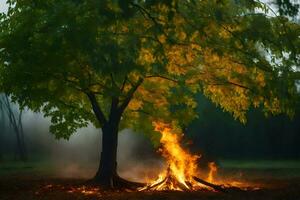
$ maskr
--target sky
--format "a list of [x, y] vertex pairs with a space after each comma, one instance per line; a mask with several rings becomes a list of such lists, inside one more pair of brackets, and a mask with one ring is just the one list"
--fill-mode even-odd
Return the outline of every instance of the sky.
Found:
[[7, 9], [6, 0], [0, 0], [0, 12], [6, 12]]

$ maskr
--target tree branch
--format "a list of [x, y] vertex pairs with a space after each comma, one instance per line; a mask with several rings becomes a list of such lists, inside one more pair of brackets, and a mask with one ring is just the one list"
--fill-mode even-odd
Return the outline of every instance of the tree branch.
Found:
[[254, 92], [254, 90], [248, 87], [234, 82], [228, 81], [223, 81], [221, 82], [208, 84], [211, 85], [229, 85], [227, 84], [242, 88], [248, 90], [252, 92]]
[[122, 93], [124, 89], [128, 78], [127, 75], [126, 75], [123, 81], [121, 88], [120, 89]]
[[[151, 15], [151, 13], [149, 13], [149, 11], [140, 5], [135, 3], [129, 3], [133, 6], [139, 9], [141, 13], [144, 17], [145, 18], [147, 19], [148, 18], [152, 21], [154, 25], [158, 27], [162, 33], [167, 37], [165, 38], [169, 38], [168, 36], [161, 26], [158, 22], [156, 18]], [[158, 38], [157, 41], [159, 41]]]
[[114, 74], [110, 73], [111, 81], [112, 81], [112, 85], [117, 88], [118, 88], [117, 83], [115, 81], [113, 77], [113, 75]]
[[152, 19], [152, 21], [155, 25], [160, 26], [156, 19], [154, 19], [156, 18], [152, 16], [145, 8], [138, 4], [134, 3], [130, 3], [131, 5], [139, 9], [142, 14], [144, 15], [145, 14], [151, 21]]
[[100, 107], [100, 106], [97, 101], [95, 94], [91, 92], [87, 92], [86, 94], [88, 97], [91, 103], [92, 107], [93, 110], [98, 120], [102, 126], [107, 123], [107, 120], [105, 116]]
[[254, 91], [252, 89], [246, 86], [236, 83], [229, 81], [225, 82], [227, 83], [238, 87], [251, 91]]
[[136, 112], [141, 113], [147, 115], [152, 116], [150, 113], [144, 110], [140, 109], [136, 110], [131, 110], [131, 112]]
[[167, 77], [160, 75], [147, 75], [149, 76], [145, 76], [145, 78], [159, 78], [163, 79], [176, 83], [178, 83], [178, 80], [177, 80]]
[[121, 113], [125, 110], [132, 98], [134, 94], [141, 84], [143, 83], [144, 79], [142, 78], [140, 78], [135, 85], [133, 85], [131, 89], [128, 92], [123, 102], [119, 107], [120, 108], [118, 108]]

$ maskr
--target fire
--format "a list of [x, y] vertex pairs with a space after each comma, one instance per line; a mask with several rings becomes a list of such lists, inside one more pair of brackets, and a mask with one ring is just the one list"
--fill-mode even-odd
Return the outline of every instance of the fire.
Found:
[[[198, 173], [197, 162], [201, 156], [199, 155], [193, 155], [186, 150], [180, 145], [180, 141], [182, 137], [182, 135], [175, 134], [171, 127], [167, 124], [155, 122], [154, 124], [155, 130], [162, 134], [160, 141], [162, 147], [158, 150], [165, 159], [168, 166], [168, 169], [163, 172], [159, 175], [158, 179], [151, 183], [147, 186], [140, 190], [181, 190], [179, 191], [188, 190], [194, 190], [208, 187], [195, 181], [195, 177]], [[208, 180], [213, 180], [213, 176], [217, 170], [215, 163], [209, 163], [210, 170]]]
[[217, 167], [215, 163], [214, 162], [210, 162], [209, 165], [208, 164], [210, 170], [208, 176], [207, 181], [209, 182], [213, 182], [214, 180], [214, 176], [217, 171]]
[[[190, 187], [185, 183], [187, 182], [191, 182], [192, 180], [192, 176], [196, 174], [197, 166], [196, 162], [201, 157], [199, 156], [190, 154], [180, 146], [180, 136], [171, 132], [171, 128], [170, 128], [163, 124], [157, 123], [155, 123], [155, 130], [161, 132], [162, 136], [160, 141], [163, 147], [160, 150], [162, 155], [166, 160], [169, 167], [169, 170], [171, 174], [175, 176], [180, 183], [187, 187]], [[172, 188], [175, 189], [177, 188]]]

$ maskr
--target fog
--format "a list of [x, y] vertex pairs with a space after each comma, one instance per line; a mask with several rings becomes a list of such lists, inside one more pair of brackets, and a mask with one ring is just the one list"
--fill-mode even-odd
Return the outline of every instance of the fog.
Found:
[[[28, 155], [28, 162], [38, 162], [42, 165], [46, 165], [47, 174], [50, 168], [51, 175], [61, 177], [91, 178], [96, 173], [100, 159], [102, 130], [95, 128], [91, 125], [85, 128], [79, 130], [71, 136], [69, 140], [61, 139], [56, 139], [54, 135], [49, 132], [50, 118], [44, 118], [41, 113], [34, 113], [28, 110], [23, 113], [22, 119], [25, 137], [25, 142]], [[147, 177], [154, 177], [157, 173], [156, 168], [162, 166], [162, 160], [153, 147], [149, 139], [142, 134], [133, 132], [127, 129], [119, 132], [118, 157], [118, 170], [121, 176], [137, 181]], [[0, 143], [2, 151], [9, 161], [14, 159], [16, 142], [15, 135], [8, 123], [8, 119], [5, 119], [6, 126], [5, 130], [1, 130], [1, 134]], [[17, 106], [13, 105], [15, 111], [17, 112]]]

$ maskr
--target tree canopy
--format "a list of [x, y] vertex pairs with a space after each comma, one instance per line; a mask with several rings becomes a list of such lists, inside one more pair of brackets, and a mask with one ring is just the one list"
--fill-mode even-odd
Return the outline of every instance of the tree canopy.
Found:
[[299, 9], [300, 5], [298, 3], [292, 2], [289, 0], [275, 0], [275, 4], [277, 5], [278, 9], [280, 15], [284, 15], [294, 17], [299, 13]]
[[[201, 92], [216, 104], [242, 122], [246, 121], [246, 112], [251, 107], [261, 107], [266, 114], [285, 113], [292, 116], [297, 100], [297, 82], [300, 78], [299, 66], [300, 58], [300, 26], [283, 16], [268, 16], [269, 10], [267, 5], [257, 1], [241, 0], [237, 1], [231, 0], [117, 0], [10, 0], [8, 14], [1, 14], [0, 37], [0, 82], [1, 90], [9, 95], [22, 106], [26, 106], [35, 111], [42, 111], [52, 122], [50, 130], [58, 137], [67, 138], [78, 129], [92, 123], [97, 127], [104, 126], [114, 106], [122, 116], [120, 127], [141, 130], [146, 133], [152, 133], [152, 121], [162, 120], [170, 123], [179, 128], [185, 126], [197, 116], [195, 94]], [[154, 140], [157, 135], [150, 134]]]

